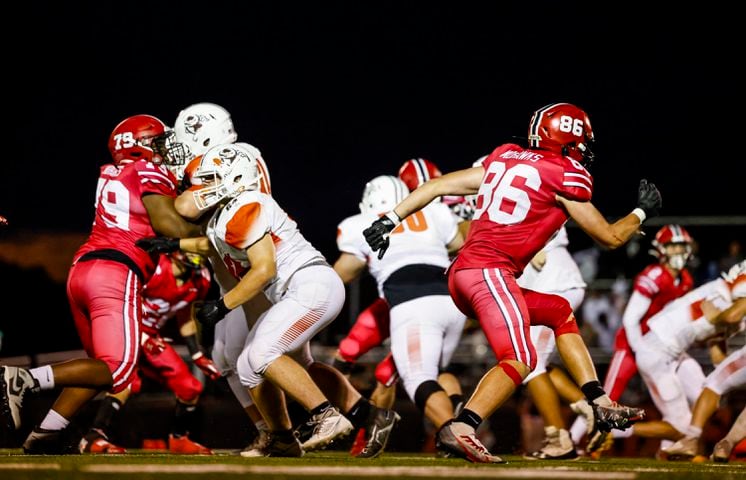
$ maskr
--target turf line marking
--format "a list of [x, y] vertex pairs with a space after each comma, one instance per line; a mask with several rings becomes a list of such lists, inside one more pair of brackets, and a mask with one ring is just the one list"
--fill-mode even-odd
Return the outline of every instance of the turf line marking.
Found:
[[0, 466], [0, 470], [61, 470], [61, 465], [57, 463], [2, 463]]
[[101, 464], [80, 466], [81, 471], [95, 473], [188, 473], [202, 474], [215, 473], [314, 476], [326, 475], [371, 477], [392, 476], [422, 477], [477, 478], [540, 478], [563, 479], [631, 480], [636, 478], [636, 474], [628, 472], [608, 472], [564, 471], [549, 469], [522, 469], [494, 467], [495, 468], [443, 467], [424, 466], [420, 467], [384, 467], [338, 466], [302, 466], [298, 467], [286, 466], [212, 465], [182, 465]]

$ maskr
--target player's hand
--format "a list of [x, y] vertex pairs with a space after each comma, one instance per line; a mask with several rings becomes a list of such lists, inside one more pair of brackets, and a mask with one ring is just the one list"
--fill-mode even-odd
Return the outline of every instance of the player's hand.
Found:
[[8, 221], [4, 216], [0, 215], [0, 226], [6, 226], [8, 225]]
[[195, 365], [209, 378], [214, 381], [222, 377], [222, 374], [214, 362], [200, 351], [196, 353], [191, 357]]
[[213, 326], [218, 322], [223, 319], [226, 314], [231, 311], [226, 306], [222, 298], [215, 300], [209, 300], [202, 303], [197, 309], [194, 316], [204, 325], [209, 326]]
[[170, 253], [179, 250], [180, 244], [180, 239], [178, 238], [164, 237], [161, 236], [157, 237], [147, 237], [139, 239], [135, 243], [138, 247], [149, 253]]
[[364, 230], [363, 233], [366, 241], [373, 251], [378, 251], [378, 259], [381, 259], [389, 246], [389, 233], [397, 226], [391, 219], [384, 215], [372, 223], [371, 226]]
[[645, 179], [641, 179], [638, 190], [638, 199], [637, 206], [645, 212], [646, 218], [650, 218], [658, 215], [662, 205], [662, 197], [655, 184], [649, 182]]

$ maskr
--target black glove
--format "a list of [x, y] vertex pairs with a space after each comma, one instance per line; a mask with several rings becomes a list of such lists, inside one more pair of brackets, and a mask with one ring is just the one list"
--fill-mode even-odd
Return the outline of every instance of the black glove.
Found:
[[146, 237], [138, 240], [134, 243], [139, 247], [149, 253], [170, 253], [179, 250], [180, 242], [180, 238], [162, 237]]
[[367, 242], [373, 251], [379, 251], [378, 255], [378, 259], [381, 259], [389, 246], [389, 240], [388, 235], [396, 226], [392, 220], [386, 216], [382, 216], [371, 224], [371, 226], [364, 230], [363, 234]]
[[655, 184], [649, 183], [645, 178], [640, 181], [638, 192], [638, 198], [637, 207], [643, 210], [646, 214], [646, 218], [650, 218], [658, 215], [662, 205], [662, 197]]
[[213, 326], [218, 322], [223, 319], [225, 315], [231, 311], [231, 309], [227, 308], [222, 297], [217, 300], [210, 300], [203, 302], [201, 306], [198, 307], [195, 313], [196, 319], [206, 326]]

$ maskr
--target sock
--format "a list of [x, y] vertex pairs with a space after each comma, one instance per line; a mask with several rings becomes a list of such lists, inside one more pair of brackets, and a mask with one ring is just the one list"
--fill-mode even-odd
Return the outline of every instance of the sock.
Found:
[[53, 371], [50, 365], [30, 369], [29, 372], [32, 376], [39, 384], [40, 388], [43, 390], [50, 390], [54, 388], [55, 384]]
[[177, 400], [173, 423], [172, 434], [176, 437], [186, 436], [194, 424], [196, 415], [196, 405], [190, 405]]
[[361, 397], [345, 415], [351, 422], [355, 428], [360, 428], [366, 423], [372, 410], [370, 402], [365, 397]]
[[465, 423], [471, 426], [476, 430], [482, 422], [483, 420], [479, 415], [472, 411], [466, 408], [465, 407], [459, 415], [454, 421], [459, 422]]
[[254, 424], [258, 431], [262, 432], [263, 431], [267, 432], [268, 430], [269, 432], [269, 428], [266, 422], [262, 419], [261, 419], [254, 423]]
[[[612, 404], [610, 400], [603, 389], [599, 381], [593, 380], [581, 386], [581, 389], [586, 398], [589, 402], [593, 402], [602, 397], [606, 397], [609, 405]], [[594, 402], [600, 405], [606, 405], [606, 403]]]
[[69, 425], [70, 421], [55, 411], [50, 409], [46, 416], [40, 424], [40, 428], [45, 430], [52, 431], [61, 431]]
[[684, 432], [687, 437], [699, 438], [702, 434], [702, 428], [697, 427], [692, 425], [689, 425]]
[[587, 428], [586, 421], [584, 417], [579, 415], [577, 416], [570, 429], [571, 438], [576, 445], [579, 444], [582, 438], [587, 432]]
[[[665, 439], [661, 439], [660, 445], [659, 448], [660, 450], [664, 450], [672, 446], [675, 442], [674, 442], [671, 440]], [[627, 429], [630, 430], [632, 429]]]
[[331, 403], [328, 401], [324, 401], [319, 405], [311, 410], [310, 413], [311, 415], [315, 415], [319, 414], [332, 407]]
[[116, 397], [106, 396], [102, 401], [92, 424], [90, 428], [99, 430], [102, 434], [106, 435], [113, 418], [122, 407], [122, 403]]

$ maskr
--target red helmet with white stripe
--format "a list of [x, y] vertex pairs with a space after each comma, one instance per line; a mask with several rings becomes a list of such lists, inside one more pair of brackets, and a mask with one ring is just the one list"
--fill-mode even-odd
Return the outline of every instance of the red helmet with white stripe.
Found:
[[660, 228], [652, 242], [656, 254], [662, 263], [664, 263], [677, 270], [683, 269], [692, 253], [693, 239], [685, 229], [679, 225], [669, 224]]
[[399, 178], [406, 184], [407, 188], [411, 191], [433, 178], [443, 176], [438, 167], [432, 162], [423, 158], [413, 158], [406, 161], [400, 168], [398, 174]]
[[530, 122], [528, 139], [530, 148], [549, 150], [571, 158], [587, 165], [593, 160], [594, 156], [591, 148], [594, 141], [594, 135], [588, 115], [581, 109], [574, 105], [567, 103], [554, 103], [546, 106], [535, 111]]

